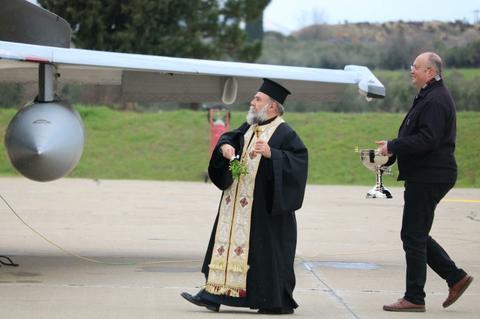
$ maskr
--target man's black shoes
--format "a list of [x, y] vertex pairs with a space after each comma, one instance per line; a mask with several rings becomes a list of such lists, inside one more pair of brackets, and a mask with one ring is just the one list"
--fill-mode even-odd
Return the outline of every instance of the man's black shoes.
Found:
[[220, 306], [220, 304], [214, 303], [209, 301], [202, 298], [197, 295], [192, 295], [186, 292], [182, 292], [181, 295], [182, 297], [193, 304], [197, 305], [198, 306], [205, 307], [209, 310], [216, 312], [219, 312]]
[[258, 312], [260, 314], [281, 315], [282, 314], [293, 314], [294, 312], [295, 311], [291, 308], [275, 308], [273, 309], [259, 309]]

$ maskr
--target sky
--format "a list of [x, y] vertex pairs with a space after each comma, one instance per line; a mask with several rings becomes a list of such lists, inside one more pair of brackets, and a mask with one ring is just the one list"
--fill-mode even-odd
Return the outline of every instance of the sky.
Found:
[[264, 12], [264, 30], [269, 31], [276, 31], [287, 34], [309, 25], [318, 23], [337, 24], [347, 22], [352, 23], [361, 22], [380, 23], [388, 21], [424, 21], [431, 20], [448, 21], [463, 20], [474, 24], [475, 10], [479, 10], [476, 14], [477, 22], [480, 18], [480, 0], [394, 0], [278, 0], [272, 0]]

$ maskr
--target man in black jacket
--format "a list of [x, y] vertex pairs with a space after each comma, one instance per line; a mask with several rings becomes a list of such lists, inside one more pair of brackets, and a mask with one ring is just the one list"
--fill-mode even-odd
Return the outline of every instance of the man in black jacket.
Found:
[[445, 251], [429, 234], [433, 222], [435, 207], [454, 185], [457, 177], [457, 167], [454, 155], [456, 134], [456, 114], [454, 102], [442, 79], [442, 60], [436, 53], [427, 52], [419, 55], [411, 67], [411, 80], [418, 92], [414, 99], [413, 104], [403, 121], [396, 139], [377, 142], [381, 155], [397, 156], [400, 179], [405, 181], [404, 203], [401, 236], [406, 257], [406, 291], [403, 298], [392, 304], [382, 307], [386, 311], [425, 312], [425, 296], [424, 287], [426, 279], [426, 268], [427, 264], [441, 277], [446, 281], [449, 287], [449, 294], [442, 306], [446, 308], [454, 303], [463, 293], [474, 279], [463, 270], [458, 268]]

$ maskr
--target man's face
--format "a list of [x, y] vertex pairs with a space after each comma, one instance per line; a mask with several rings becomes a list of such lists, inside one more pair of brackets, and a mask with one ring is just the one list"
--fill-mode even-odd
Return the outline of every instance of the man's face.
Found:
[[247, 121], [250, 125], [262, 122], [267, 120], [270, 118], [270, 114], [269, 109], [271, 105], [271, 99], [265, 94], [261, 92], [257, 92], [253, 98], [250, 102], [250, 109], [247, 115]]
[[411, 81], [414, 86], [419, 90], [431, 79], [434, 77], [433, 71], [431, 67], [428, 63], [428, 58], [426, 54], [420, 54], [415, 60], [411, 67], [410, 73], [411, 77]]

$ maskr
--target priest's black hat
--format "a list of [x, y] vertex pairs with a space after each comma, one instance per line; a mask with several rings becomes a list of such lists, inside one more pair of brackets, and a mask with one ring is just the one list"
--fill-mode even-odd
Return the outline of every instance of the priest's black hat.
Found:
[[291, 94], [291, 92], [281, 85], [269, 79], [265, 78], [263, 78], [263, 83], [259, 89], [258, 91], [264, 93], [275, 100], [281, 104], [283, 104], [287, 96], [287, 95]]

